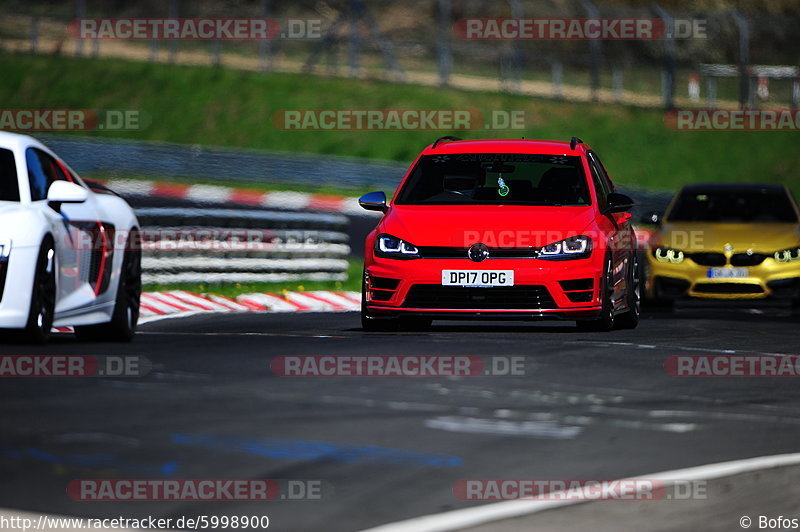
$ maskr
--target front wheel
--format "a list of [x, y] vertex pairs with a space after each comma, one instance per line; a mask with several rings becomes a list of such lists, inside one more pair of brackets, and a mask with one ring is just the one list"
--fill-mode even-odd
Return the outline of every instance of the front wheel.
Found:
[[31, 295], [29, 316], [23, 332], [23, 339], [29, 343], [44, 344], [48, 342], [53, 322], [56, 296], [55, 245], [49, 236], [43, 243], [38, 256]]
[[641, 310], [641, 283], [639, 263], [638, 257], [634, 253], [628, 277], [628, 287], [626, 291], [626, 295], [627, 305], [629, 310], [616, 319], [616, 327], [620, 329], [634, 329], [639, 325]]
[[137, 231], [132, 231], [125, 251], [121, 268], [114, 309], [111, 321], [103, 324], [75, 327], [75, 334], [80, 340], [91, 341], [129, 342], [133, 339], [138, 322], [141, 292], [141, 253]]
[[367, 332], [383, 332], [396, 331], [398, 328], [398, 322], [396, 318], [376, 318], [371, 316], [362, 305], [361, 318], [362, 329]]
[[601, 299], [602, 309], [599, 317], [591, 320], [584, 320], [576, 322], [578, 329], [583, 331], [598, 332], [604, 332], [611, 331], [614, 327], [615, 322], [613, 298], [613, 276], [611, 255], [606, 258], [604, 269], [604, 274], [601, 286]]

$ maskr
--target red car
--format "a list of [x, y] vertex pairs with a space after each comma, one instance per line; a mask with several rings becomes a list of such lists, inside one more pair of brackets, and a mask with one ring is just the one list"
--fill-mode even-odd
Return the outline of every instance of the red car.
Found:
[[364, 330], [425, 329], [433, 319], [574, 319], [581, 329], [601, 331], [637, 327], [640, 311], [640, 284], [634, 233], [629, 221], [634, 200], [616, 191], [596, 153], [578, 138], [565, 142], [535, 140], [461, 140], [445, 136], [426, 148], [411, 166], [390, 203], [383, 192], [370, 192], [359, 199], [362, 208], [384, 212], [383, 218], [367, 237], [362, 296], [362, 322]]

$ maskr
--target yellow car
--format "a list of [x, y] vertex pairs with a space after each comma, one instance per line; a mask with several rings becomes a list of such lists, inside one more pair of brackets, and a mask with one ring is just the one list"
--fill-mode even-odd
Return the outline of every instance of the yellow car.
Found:
[[800, 210], [788, 188], [778, 185], [740, 184], [705, 184], [687, 186], [681, 189], [671, 202], [663, 218], [653, 215], [651, 222], [660, 224], [650, 240], [646, 263], [646, 296], [651, 302], [669, 305], [676, 299], [685, 297], [723, 300], [740, 299], [789, 298], [796, 304], [800, 303]]

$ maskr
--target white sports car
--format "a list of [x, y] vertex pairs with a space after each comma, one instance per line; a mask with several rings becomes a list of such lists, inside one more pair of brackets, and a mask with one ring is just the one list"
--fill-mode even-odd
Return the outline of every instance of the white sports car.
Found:
[[121, 198], [100, 185], [84, 181], [48, 148], [29, 136], [0, 132], [0, 329], [4, 336], [15, 336], [21, 333], [29, 341], [43, 343], [47, 341], [52, 327], [74, 327], [76, 336], [86, 340], [131, 341], [138, 320], [141, 289], [141, 250], [138, 221], [130, 206]]

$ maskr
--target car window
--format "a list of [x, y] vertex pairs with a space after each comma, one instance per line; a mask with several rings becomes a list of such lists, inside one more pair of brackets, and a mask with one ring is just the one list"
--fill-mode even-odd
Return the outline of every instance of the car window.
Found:
[[422, 157], [398, 195], [397, 204], [418, 205], [527, 205], [582, 206], [592, 204], [580, 157], [571, 156], [532, 154], [457, 154], [453, 155], [430, 155]]
[[45, 199], [50, 185], [57, 180], [69, 180], [55, 159], [41, 150], [34, 148], [28, 148], [26, 151], [26, 161], [28, 169], [28, 177], [30, 185], [31, 200], [34, 201]]
[[604, 182], [606, 186], [607, 192], [613, 192], [617, 189], [614, 184], [610, 178], [603, 164], [598, 155], [594, 151], [590, 151], [588, 154], [590, 158], [594, 161], [597, 166], [600, 176]]
[[590, 156], [589, 161], [590, 170], [598, 199], [598, 203], [601, 207], [607, 205], [607, 197], [610, 191], [605, 180], [602, 177], [601, 171], [595, 161]]
[[20, 201], [18, 177], [14, 155], [11, 150], [0, 148], [0, 201]]
[[694, 188], [682, 191], [678, 197], [672, 209], [667, 213], [666, 218], [671, 222], [705, 222], [728, 223], [797, 223], [798, 219], [791, 200], [784, 190], [754, 187], [737, 189], [717, 189], [699, 190]]

